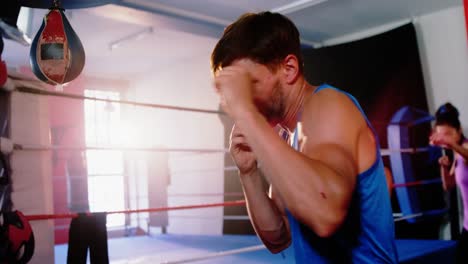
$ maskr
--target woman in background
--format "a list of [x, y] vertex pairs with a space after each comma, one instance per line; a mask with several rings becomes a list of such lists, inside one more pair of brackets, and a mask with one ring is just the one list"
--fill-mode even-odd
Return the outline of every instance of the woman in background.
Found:
[[[443, 156], [439, 159], [439, 163], [441, 170], [442, 181], [444, 190], [449, 190], [458, 185], [463, 200], [464, 216], [463, 227], [460, 238], [457, 245], [456, 258], [457, 263], [468, 263], [468, 162], [468, 140], [464, 137], [459, 117], [459, 112], [452, 104], [447, 103], [438, 108], [436, 115], [436, 121], [434, 131], [430, 138], [430, 144], [443, 147]], [[452, 150], [454, 154], [453, 161], [445, 154], [446, 150]]]

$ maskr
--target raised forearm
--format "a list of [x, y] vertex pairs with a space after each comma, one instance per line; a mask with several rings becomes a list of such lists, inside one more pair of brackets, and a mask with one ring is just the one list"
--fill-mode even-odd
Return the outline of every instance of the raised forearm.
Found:
[[253, 226], [258, 235], [270, 251], [274, 253], [279, 252], [288, 246], [290, 242], [290, 235], [288, 230], [286, 221], [275, 204], [267, 195], [265, 189], [264, 191], [262, 180], [257, 170], [250, 175], [240, 175], [242, 185], [246, 199], [248, 212]]
[[251, 175], [241, 175], [240, 177], [247, 203], [250, 217], [253, 219], [257, 227], [261, 228], [263, 230], [276, 230], [281, 224], [282, 220], [281, 215], [276, 207], [268, 196], [264, 188], [261, 178], [258, 171], [254, 171]]
[[464, 158], [465, 161], [468, 161], [468, 149], [464, 147], [462, 146], [464, 145], [454, 144], [455, 145], [451, 146], [452, 149]]
[[336, 171], [317, 160], [313, 160], [302, 154], [297, 152], [280, 139], [274, 131], [260, 114], [254, 112], [236, 121], [244, 133], [258, 160], [262, 166], [262, 170], [280, 194], [289, 210], [298, 218], [314, 230], [318, 235], [327, 236], [331, 234], [330, 226], [336, 227], [346, 214], [347, 208], [343, 208], [342, 201], [348, 199], [351, 191], [345, 190], [344, 186], [353, 186], [354, 182], [343, 182], [343, 177]]
[[443, 188], [446, 192], [447, 191], [451, 189], [455, 186], [454, 176], [451, 172], [449, 167], [443, 166], [441, 164], [440, 168], [442, 181]]

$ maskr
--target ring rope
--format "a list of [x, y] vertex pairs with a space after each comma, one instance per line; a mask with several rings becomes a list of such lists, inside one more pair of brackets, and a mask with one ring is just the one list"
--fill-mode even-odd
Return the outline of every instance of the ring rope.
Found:
[[[172, 261], [160, 262], [163, 264], [177, 264], [193, 262], [214, 258], [232, 255], [249, 252], [258, 251], [266, 249], [266, 248], [263, 244], [259, 244], [261, 245], [247, 247], [231, 250], [221, 251], [201, 256], [199, 256]], [[412, 218], [416, 218], [428, 215], [435, 215], [442, 214], [448, 211], [445, 209], [440, 209], [438, 210], [433, 210], [425, 212], [418, 213], [400, 217], [393, 220], [397, 222]]]
[[225, 115], [223, 111], [195, 108], [183, 107], [166, 105], [149, 103], [140, 102], [125, 100], [118, 100], [98, 98], [69, 93], [58, 92], [23, 86], [18, 86], [15, 91], [32, 94], [39, 95], [47, 96], [62, 97], [71, 99], [100, 101], [105, 102], [122, 104], [136, 106], [156, 108], [163, 109], [181, 111], [197, 112], [201, 113]]
[[[146, 209], [128, 210], [105, 212], [108, 214], [132, 213], [153, 212], [157, 212], [173, 210], [195, 209], [200, 208], [220, 207], [221, 206], [225, 207], [232, 206], [242, 206], [246, 205], [245, 200], [240, 200], [236, 201], [219, 203], [192, 205], [165, 207]], [[204, 260], [243, 253], [258, 251], [266, 249], [265, 245], [262, 244], [253, 246], [230, 250], [221, 251], [196, 257], [160, 262], [166, 264], [175, 264], [186, 263]], [[42, 215], [33, 215], [25, 216], [29, 221], [53, 219], [73, 218], [78, 217], [79, 214], [75, 213], [70, 214]], [[416, 218], [424, 216], [435, 215], [439, 215], [447, 212], [447, 209], [440, 209], [434, 210], [394, 218], [394, 223], [412, 218]], [[233, 220], [243, 220], [247, 219], [246, 216], [232, 216]], [[89, 212], [84, 215], [91, 215]]]
[[221, 196], [228, 197], [235, 197], [242, 196], [245, 194], [241, 192], [227, 192], [225, 193], [169, 193], [168, 196], [171, 197], [206, 197], [213, 196], [217, 197]]
[[[149, 208], [145, 209], [124, 210], [104, 212], [93, 212], [96, 213], [117, 214], [147, 213], [161, 212], [164, 211], [179, 210], [196, 209], [216, 207], [225, 207], [242, 206], [246, 205], [246, 200], [237, 200], [235, 201], [230, 201], [219, 203], [213, 203], [193, 205], [188, 205], [168, 207]], [[30, 221], [57, 219], [75, 218], [82, 214], [87, 215], [91, 215], [94, 213], [88, 212], [84, 213], [76, 213], [54, 214], [46, 214], [28, 215], [24, 217]], [[407, 219], [414, 218], [422, 216], [435, 215], [446, 213], [448, 209], [435, 209], [437, 210], [432, 210], [404, 216], [398, 217], [394, 219], [395, 222], [400, 221]]]
[[[246, 204], [245, 200], [238, 200], [234, 201], [230, 201], [221, 203], [214, 203], [194, 205], [188, 205], [168, 207], [151, 208], [145, 209], [126, 210], [102, 212], [108, 214], [122, 214], [143, 213], [147, 212], [150, 213], [174, 210], [198, 209], [203, 208], [218, 207], [223, 206], [227, 207], [238, 206], [242, 206]], [[30, 221], [43, 220], [56, 219], [60, 219], [75, 218], [79, 216], [79, 213], [67, 213], [65, 214], [47, 214], [29, 215], [24, 217]], [[85, 215], [89, 215], [94, 214], [90, 212], [86, 212]], [[94, 213], [99, 213], [98, 211]]]
[[[170, 261], [160, 262], [163, 264], [177, 264], [193, 262], [204, 260], [221, 257], [232, 255], [249, 252], [258, 251], [266, 249], [266, 247], [262, 244], [259, 245], [241, 248], [237, 249], [222, 251], [217, 252], [195, 257], [176, 260], [174, 261]], [[395, 222], [403, 221], [412, 218], [416, 218], [428, 215], [435, 215], [442, 214], [448, 211], [445, 209], [438, 210], [433, 210], [410, 215], [404, 216], [394, 219]]]
[[243, 253], [252, 252], [266, 249], [267, 248], [263, 245], [255, 245], [257, 246], [253, 246], [236, 249], [231, 250], [221, 251], [196, 257], [183, 259], [172, 261], [166, 261], [160, 263], [162, 264], [178, 264], [191, 262], [205, 260], [213, 258], [221, 257], [231, 255]]
[[399, 217], [395, 218], [394, 217], [394, 222], [397, 222], [409, 219], [422, 217], [423, 216], [427, 216], [440, 215], [445, 213], [449, 210], [445, 209], [434, 209], [436, 210], [431, 210], [417, 213]]
[[[72, 146], [50, 145], [36, 145], [18, 144], [14, 143], [14, 150], [31, 151], [38, 151], [61, 150], [75, 151], [94, 150], [105, 150], [126, 151], [124, 150], [133, 151], [150, 151], [165, 152], [163, 151], [172, 152], [210, 152], [208, 153], [217, 152], [222, 152], [229, 153], [229, 149], [225, 148], [221, 149], [185, 148], [154, 147], [131, 147], [111, 145], [91, 146]], [[387, 156], [391, 153], [408, 153], [412, 154], [416, 153], [425, 152], [429, 150], [429, 148], [405, 148], [401, 149], [381, 149], [381, 156]]]
[[158, 152], [187, 152], [210, 153], [224, 153], [228, 152], [228, 149], [222, 149], [206, 148], [208, 149], [200, 148], [179, 148], [157, 147], [135, 147], [113, 146], [64, 146], [42, 145], [28, 145], [14, 144], [14, 150], [19, 151], [49, 151], [54, 150], [75, 151], [98, 150], [128, 151]]
[[430, 150], [430, 148], [428, 147], [422, 147], [420, 148], [410, 148], [392, 149], [381, 149], [381, 156], [388, 156], [392, 154], [393, 153], [404, 153], [413, 154], [422, 152], [426, 152]]
[[441, 183], [442, 182], [441, 179], [437, 178], [436, 179], [422, 180], [412, 182], [402, 183], [397, 183], [392, 185], [392, 189], [393, 188], [410, 187], [424, 185]]

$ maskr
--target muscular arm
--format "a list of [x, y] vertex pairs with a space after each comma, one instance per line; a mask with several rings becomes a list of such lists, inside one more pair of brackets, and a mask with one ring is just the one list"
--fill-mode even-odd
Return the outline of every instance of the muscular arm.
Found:
[[268, 197], [267, 194], [263, 188], [261, 177], [257, 169], [252, 175], [240, 175], [242, 185], [246, 199], [249, 216], [257, 234], [268, 249], [273, 253], [277, 253], [290, 246], [291, 238], [286, 217], [282, 214], [280, 209], [276, 205], [273, 200]]
[[280, 139], [264, 118], [258, 112], [252, 111], [245, 114], [235, 122], [242, 130], [247, 140], [258, 160], [262, 165], [262, 170], [282, 198], [287, 208], [295, 217], [308, 226], [318, 235], [324, 237], [330, 236], [335, 232], [345, 219], [356, 181], [357, 167], [353, 151], [349, 146], [357, 140], [359, 128], [355, 123], [363, 122], [362, 118], [348, 98], [336, 97], [338, 98], [318, 98], [317, 102], [321, 101], [325, 102], [319, 105], [320, 111], [305, 109], [303, 115], [311, 117], [314, 122], [304, 127], [315, 138], [309, 138], [304, 148], [304, 153], [297, 152]]

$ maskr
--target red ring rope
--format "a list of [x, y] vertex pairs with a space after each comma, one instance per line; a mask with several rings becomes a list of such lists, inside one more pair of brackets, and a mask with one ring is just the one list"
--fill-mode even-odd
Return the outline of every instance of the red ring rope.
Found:
[[[237, 206], [242, 206], [246, 204], [244, 200], [239, 200], [235, 201], [231, 201], [220, 203], [203, 204], [195, 205], [189, 205], [169, 207], [152, 208], [144, 209], [127, 210], [104, 212], [107, 214], [123, 214], [121, 213], [129, 214], [134, 213], [153, 212], [157, 212], [173, 210], [195, 209], [202, 208], [218, 207], [222, 206], [226, 207]], [[69, 213], [65, 214], [46, 214], [30, 215], [24, 217], [30, 221], [40, 220], [57, 219], [74, 218], [78, 217], [79, 213]], [[93, 214], [88, 212], [84, 214]]]
[[439, 183], [441, 182], [441, 180], [437, 178], [438, 179], [423, 180], [411, 182], [403, 183], [397, 183], [392, 185], [392, 188], [409, 187], [424, 185]]
[[[173, 210], [177, 210], [194, 209], [203, 208], [218, 207], [222, 206], [226, 207], [235, 206], [242, 206], [246, 204], [245, 200], [238, 200], [236, 201], [231, 201], [220, 203], [203, 204], [195, 205], [189, 205], [168, 207], [152, 208], [145, 209], [125, 210], [105, 212], [107, 214], [129, 214], [134, 213], [153, 212], [157, 212]], [[29, 215], [24, 217], [30, 221], [40, 220], [55, 219], [59, 219], [74, 218], [78, 217], [79, 213], [67, 213], [65, 214], [47, 214]], [[413, 182], [394, 184], [393, 183], [392, 188], [407, 187], [439, 183], [441, 182], [440, 179], [433, 179], [429, 180], [422, 180]], [[88, 212], [84, 214], [92, 214]]]

